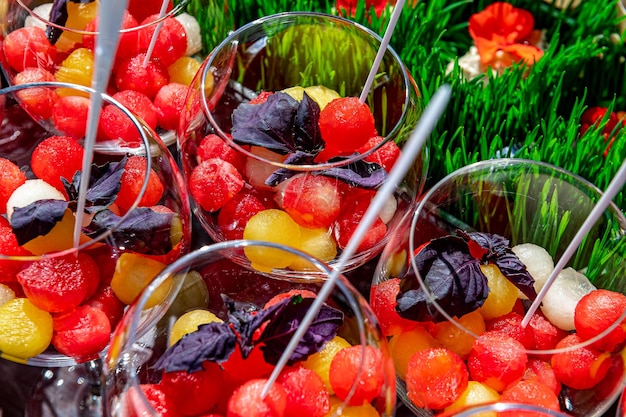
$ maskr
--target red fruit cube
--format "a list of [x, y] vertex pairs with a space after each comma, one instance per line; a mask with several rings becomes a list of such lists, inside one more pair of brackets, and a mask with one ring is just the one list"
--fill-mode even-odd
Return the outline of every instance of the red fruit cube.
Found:
[[148, 183], [147, 188], [138, 205], [142, 207], [149, 207], [158, 204], [163, 194], [165, 188], [155, 170], [151, 169], [150, 174], [147, 176], [146, 158], [142, 156], [132, 156], [127, 159], [121, 181], [120, 189], [117, 198], [115, 202], [121, 209], [126, 211], [132, 206], [139, 196], [143, 184], [147, 179]]
[[[344, 203], [339, 216], [334, 226], [334, 231], [338, 246], [342, 249], [346, 247], [364, 215], [374, 195], [374, 192], [362, 191], [364, 192], [356, 192], [356, 188], [348, 187], [348, 191], [344, 193], [345, 197], [343, 199]], [[378, 217], [365, 235], [357, 250], [361, 252], [372, 248], [381, 242], [387, 233], [387, 225]]]
[[[51, 117], [52, 109], [58, 100], [59, 96], [54, 89], [42, 87], [40, 88], [28, 88], [15, 93], [18, 98], [20, 103], [25, 110], [34, 117], [47, 120]], [[42, 81], [56, 81], [54, 75], [50, 72], [42, 68], [27, 68], [15, 75], [14, 82], [17, 85]]]
[[39, 68], [49, 70], [53, 69], [55, 63], [57, 50], [55, 46], [50, 43], [44, 30], [39, 27], [30, 26], [20, 28], [9, 33], [5, 36], [2, 44], [5, 57], [9, 65], [16, 71], [22, 71], [26, 68]]
[[[560, 406], [558, 397], [551, 388], [536, 379], [531, 380], [521, 380], [503, 392], [500, 397], [499, 401], [516, 403], [529, 404], [541, 407], [550, 410], [560, 411]], [[512, 411], [510, 412], [502, 412], [498, 413], [499, 416], [512, 417], [539, 417], [537, 412], [533, 412]]]
[[336, 99], [332, 101], [321, 111], [318, 123], [321, 135], [327, 146], [339, 151], [352, 152], [364, 145], [371, 138], [377, 135], [374, 118], [367, 104], [361, 103], [357, 97], [346, 97]]
[[521, 343], [527, 349], [533, 349], [535, 341], [531, 327], [522, 327], [521, 323], [524, 317], [516, 312], [512, 312], [486, 322], [486, 330], [491, 331], [499, 331], [513, 338]]
[[[128, 5], [128, 10], [138, 21], [142, 21], [146, 18], [152, 15], [160, 12], [162, 2], [147, 2], [144, 0], [129, 0]], [[169, 1], [167, 12], [171, 11], [173, 7], [173, 2]]]
[[[100, 120], [100, 128], [102, 133], [107, 139], [115, 141], [120, 140], [130, 146], [138, 146], [142, 144], [139, 128], [118, 107], [111, 105], [107, 105], [102, 109]], [[113, 97], [142, 120], [152, 129], [156, 128], [158, 118], [156, 109], [149, 97], [139, 91], [125, 90], [112, 95]]]
[[227, 361], [221, 364], [225, 372], [225, 377], [227, 381], [227, 385], [240, 385], [250, 380], [269, 377], [274, 367], [267, 363], [264, 358], [260, 347], [255, 347], [244, 360], [239, 346], [237, 345], [234, 351], [230, 356]]
[[370, 296], [371, 306], [380, 324], [382, 331], [385, 336], [392, 336], [400, 333], [405, 330], [415, 327], [415, 322], [411, 320], [403, 318], [397, 313], [396, 309], [397, 303], [396, 298], [400, 288], [400, 278], [392, 278], [371, 286]]
[[169, 83], [169, 75], [167, 71], [167, 67], [157, 60], [151, 59], [144, 66], [145, 56], [145, 52], [140, 54], [122, 59], [119, 64], [115, 67], [115, 83], [119, 91], [130, 90], [140, 92], [152, 99], [153, 99], [161, 88]]
[[205, 161], [193, 169], [189, 181], [189, 186], [190, 192], [196, 203], [203, 209], [210, 212], [216, 211], [222, 207], [238, 193], [242, 190], [244, 184], [242, 176], [232, 164], [217, 158], [213, 158]]
[[407, 367], [406, 380], [407, 394], [412, 403], [419, 407], [424, 407], [437, 410], [445, 408], [458, 399], [468, 386], [469, 376], [467, 368], [461, 357], [449, 349], [441, 348], [429, 348], [416, 352], [410, 359]]
[[243, 170], [245, 162], [245, 156], [239, 151], [228, 145], [227, 141], [214, 134], [209, 134], [203, 138], [198, 146], [197, 153], [199, 163], [208, 159], [217, 158], [221, 159], [230, 163], [240, 172]]
[[15, 189], [16, 189], [26, 181], [25, 173], [21, 171], [19, 167], [11, 161], [5, 158], [0, 158], [0, 214], [6, 214], [6, 205], [9, 198]]
[[135, 385], [131, 385], [124, 397], [122, 406], [123, 414], [129, 417], [145, 417], [154, 415], [156, 413], [161, 417], [178, 417], [179, 415], [176, 411], [163, 391], [160, 385], [154, 384], [140, 384], [139, 388]]
[[182, 84], [174, 83], [169, 83], [160, 88], [154, 99], [154, 104], [157, 110], [158, 120], [158, 125], [163, 129], [176, 131], [178, 127], [182, 110], [184, 106], [188, 87]]
[[[116, 60], [135, 55], [139, 53], [139, 30], [129, 30], [138, 26], [138, 22], [136, 18], [127, 11], [126, 11], [123, 17], [121, 28], [124, 30], [119, 39], [119, 43], [116, 52]], [[91, 34], [84, 34], [82, 41], [83, 45], [93, 51], [95, 50], [95, 35]], [[96, 33], [98, 30], [98, 16], [86, 25], [85, 30], [87, 32]]]
[[[360, 405], [371, 402], [381, 394], [381, 389], [384, 383], [385, 367], [386, 365], [380, 350], [373, 346], [356, 345], [339, 350], [332, 359], [329, 372], [330, 384], [337, 397], [343, 401], [347, 401], [349, 405]], [[356, 387], [354, 393], [350, 396], [352, 388]]]
[[294, 289], [284, 292], [280, 293], [274, 296], [264, 304], [263, 308], [266, 309], [272, 306], [277, 304], [286, 299], [290, 298], [294, 296], [299, 296], [303, 298], [316, 298], [317, 294], [309, 290], [299, 289]]
[[100, 287], [93, 296], [86, 301], [85, 304], [98, 309], [104, 312], [109, 320], [111, 327], [114, 328], [122, 318], [125, 308], [125, 304], [119, 300], [109, 285], [105, 285]]
[[282, 191], [276, 195], [280, 205], [299, 225], [309, 228], [329, 228], [338, 217], [341, 207], [341, 194], [336, 179], [308, 173], [302, 173], [294, 176], [281, 185]]
[[77, 256], [73, 254], [50, 258], [43, 258], [32, 263], [17, 274], [18, 281], [22, 286], [26, 295], [34, 305], [43, 310], [51, 312], [63, 312], [72, 310], [76, 307], [85, 299], [89, 286], [87, 274], [93, 271], [89, 264], [92, 259], [87, 255], [82, 253]]
[[557, 396], [560, 394], [562, 386], [561, 382], [557, 379], [550, 363], [544, 360], [536, 358], [529, 358], [527, 365], [527, 368], [523, 377], [524, 380], [536, 379], [551, 388]]
[[584, 341], [576, 334], [570, 334], [561, 340], [556, 346], [557, 349], [566, 348], [570, 349], [552, 355], [551, 364], [557, 378], [564, 384], [572, 388], [582, 390], [591, 388], [600, 382], [606, 375], [611, 365], [611, 353], [600, 351], [588, 346], [584, 347], [575, 346]]
[[61, 132], [75, 139], [80, 139], [85, 136], [87, 122], [90, 103], [90, 99], [82, 96], [65, 96], [60, 98], [52, 110], [51, 116], [54, 126]]
[[36, 147], [31, 156], [31, 169], [36, 176], [63, 192], [65, 188], [60, 178], [64, 178], [68, 181], [71, 182], [76, 172], [82, 170], [84, 148], [74, 139], [67, 136], [51, 136], [43, 141]]
[[287, 403], [285, 417], [300, 417], [304, 416], [317, 417], [324, 417], [330, 412], [330, 395], [324, 382], [318, 374], [309, 369], [301, 367], [284, 369], [277, 380], [277, 383], [283, 386], [287, 394]]
[[523, 376], [526, 369], [527, 357], [524, 346], [519, 342], [511, 337], [496, 331], [490, 331], [482, 334], [479, 338], [475, 340], [469, 355], [467, 362], [468, 369], [473, 380], [480, 382], [500, 392], [520, 380]]
[[74, 358], [81, 362], [97, 358], [99, 353], [106, 347], [110, 340], [111, 332], [111, 325], [105, 313], [101, 310], [87, 305], [83, 305], [68, 313], [64, 313], [53, 317], [53, 330], [52, 345], [61, 353]]
[[168, 397], [171, 403], [180, 414], [187, 416], [193, 416], [209, 412], [217, 403], [222, 394], [222, 388], [224, 377], [224, 372], [217, 363], [209, 362], [205, 362], [202, 370], [191, 373], [186, 371], [168, 372], [162, 373], [161, 387]]
[[[163, 20], [163, 23], [157, 36], [151, 58], [161, 62], [162, 65], [166, 67], [170, 65], [185, 54], [187, 47], [187, 36], [183, 25], [173, 17], [168, 17]], [[157, 26], [156, 24], [150, 24], [159, 18], [159, 14], [155, 14], [145, 19], [141, 22], [141, 26], [147, 25], [147, 27], [141, 30], [139, 34], [139, 44], [141, 52], [146, 52], [149, 46]]]
[[602, 289], [598, 289], [583, 296], [576, 306], [574, 318], [575, 326], [578, 336], [583, 340], [587, 340], [598, 335], [620, 320], [620, 324], [616, 327], [608, 334], [590, 345], [597, 350], [615, 351], [622, 348], [626, 340], [626, 320], [623, 316], [626, 311], [626, 295], [612, 291]]
[[228, 403], [227, 417], [283, 417], [285, 413], [287, 401], [287, 394], [282, 386], [276, 383], [272, 384], [266, 396], [263, 398], [261, 394], [267, 382], [267, 379], [254, 379], [245, 383], [235, 390], [231, 396]]
[[549, 350], [554, 348], [558, 342], [568, 334], [567, 332], [554, 326], [539, 310], [531, 318], [529, 322], [528, 327], [531, 331], [534, 341], [532, 349], [537, 350]]
[[[22, 256], [31, 255], [30, 252], [18, 245], [17, 239], [10, 226], [0, 226], [0, 254], [12, 256]], [[5, 283], [14, 282], [17, 280], [16, 275], [19, 270], [24, 266], [23, 262], [15, 260], [4, 260], [0, 260], [0, 283]]]
[[[388, 172], [390, 172], [399, 156], [401, 155], [401, 151], [397, 144], [393, 140], [389, 140], [378, 149], [364, 158], [365, 161], [375, 163], [383, 167]], [[370, 138], [366, 144], [356, 152], [363, 153], [373, 148], [386, 139], [381, 136], [375, 136]]]

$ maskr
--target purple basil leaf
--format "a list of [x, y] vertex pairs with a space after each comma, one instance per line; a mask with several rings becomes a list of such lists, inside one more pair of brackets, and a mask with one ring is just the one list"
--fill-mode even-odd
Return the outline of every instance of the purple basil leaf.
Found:
[[512, 250], [509, 245], [509, 240], [502, 236], [496, 234], [473, 232], [469, 233], [458, 231], [456, 233], [466, 240], [470, 239], [479, 244], [487, 252], [484, 257], [484, 261], [496, 264], [504, 276], [520, 290], [525, 295], [531, 300], [535, 299], [537, 295], [534, 286], [534, 279], [527, 270], [526, 267]]
[[252, 104], [244, 103], [239, 105], [233, 112], [233, 125], [231, 133], [233, 140], [239, 144], [258, 146], [264, 147], [280, 154], [286, 154], [295, 152], [294, 122], [299, 103], [286, 93], [278, 92], [269, 96], [265, 102], [260, 104]]
[[[246, 357], [256, 344], [260, 344], [267, 362], [275, 365], [284, 351], [292, 336], [306, 314], [314, 300], [313, 298], [303, 298], [297, 295], [284, 300], [266, 309], [257, 311], [255, 315], [248, 313], [236, 315], [231, 314], [231, 323], [240, 336], [240, 342], [243, 355]], [[290, 358], [290, 363], [305, 359], [311, 354], [319, 351], [325, 343], [333, 338], [336, 334], [337, 328], [343, 323], [343, 313], [337, 309], [324, 305], [312, 323]], [[267, 324], [258, 340], [253, 340], [254, 333], [265, 323]]]
[[[327, 169], [320, 173], [325, 176], [338, 179], [354, 187], [358, 187], [368, 189], [376, 189], [385, 181], [388, 176], [387, 172], [380, 165], [363, 160], [359, 160], [352, 163], [342, 166]], [[334, 162], [338, 160], [336, 157], [331, 160]]]
[[[265, 328], [257, 343], [265, 343], [261, 346], [266, 362], [276, 365], [302, 320], [309, 310], [314, 298], [300, 298], [300, 301], [289, 303], [275, 315]], [[307, 359], [309, 355], [320, 351], [325, 343], [335, 337], [338, 328], [343, 322], [343, 312], [326, 305], [323, 305], [289, 359], [289, 364]]]
[[[489, 291], [487, 279], [480, 269], [480, 262], [471, 255], [466, 241], [456, 236], [449, 236], [444, 238], [434, 239], [415, 256], [415, 264], [422, 278], [437, 302], [449, 315], [460, 317], [474, 310], [482, 305], [487, 297]], [[409, 274], [401, 280], [399, 293], [397, 297], [397, 311], [403, 317], [417, 321], [431, 321], [438, 322], [447, 320], [430, 303], [427, 296], [414, 275]]]
[[295, 119], [294, 131], [295, 147], [296, 151], [301, 151], [305, 153], [317, 154], [324, 148], [325, 144], [321, 136], [318, 122], [320, 114], [320, 106], [304, 91], [303, 98], [298, 107]]
[[171, 212], [157, 212], [147, 207], [140, 207], [131, 211], [121, 224], [119, 216], [107, 209], [96, 213], [91, 222], [84, 230], [88, 237], [95, 237], [107, 229], [113, 229], [110, 239], [114, 241], [116, 246], [122, 245], [128, 250], [149, 255], [160, 255], [168, 253], [172, 249], [171, 236], [172, 223], [177, 215]]
[[[94, 213], [109, 207], [117, 197], [120, 189], [122, 176], [127, 159], [126, 157], [117, 162], [107, 163], [101, 166], [92, 166], [91, 171], [91, 176], [87, 192], [85, 197], [86, 203], [86, 207], [85, 211], [89, 213]], [[71, 201], [77, 201], [79, 194], [79, 187], [81, 179], [81, 172], [76, 172], [71, 183], [67, 182], [63, 177], [62, 180], [65, 186], [65, 190]]]
[[203, 370], [203, 361], [209, 361], [219, 363], [226, 362], [235, 349], [236, 341], [236, 335], [227, 323], [219, 322], [213, 322], [206, 324], [200, 325], [197, 331], [188, 334], [183, 337], [175, 344], [167, 349], [159, 359], [153, 366], [155, 369], [170, 372], [182, 371], [193, 372]]
[[[284, 168], [280, 168], [275, 171], [265, 180], [265, 184], [274, 187], [286, 180], [299, 173], [297, 171]], [[315, 155], [307, 153], [301, 151], [297, 151], [289, 155], [283, 162], [286, 164], [292, 165], [313, 164], [314, 162]]]
[[14, 208], [10, 221], [13, 231], [16, 236], [18, 244], [22, 245], [37, 237], [49, 233], [56, 224], [62, 219], [69, 205], [68, 201], [49, 199], [35, 201], [27, 206]]

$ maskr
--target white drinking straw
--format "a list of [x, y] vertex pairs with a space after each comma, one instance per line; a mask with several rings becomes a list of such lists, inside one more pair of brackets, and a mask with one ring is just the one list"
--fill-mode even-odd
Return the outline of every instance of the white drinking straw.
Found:
[[626, 180], [626, 160], [625, 160], [613, 179], [576, 234], [568, 246], [563, 254], [541, 290], [525, 315], [521, 323], [521, 327], [526, 327], [535, 311], [537, 310], [543, 299], [558, 275], [573, 255], [584, 238], [609, 205], [615, 196], [622, 188]]
[[373, 63], [365, 83], [361, 94], [358, 100], [364, 104], [369, 93], [383, 57], [387, 50], [387, 45], [388, 45], [406, 0], [398, 0], [394, 8], [376, 56]]
[[376, 194], [339, 258], [337, 263], [317, 295], [309, 310], [301, 322], [275, 367], [266, 384], [262, 393], [263, 398], [267, 393], [271, 386], [276, 380], [309, 327], [333, 289], [344, 265], [354, 253], [384, 206], [412, 165], [417, 155], [422, 148], [446, 106], [450, 96], [450, 89], [449, 85], [443, 85], [433, 96], [430, 103], [423, 113], [415, 129], [404, 146], [401, 154], [391, 170], [387, 179]]
[[159, 32], [160, 32], [165, 20], [163, 18], [167, 10], [170, 0], [163, 0], [159, 14], [159, 19], [161, 19], [156, 26], [154, 31], [143, 62], [143, 67], [146, 67], [148, 64], [154, 49], [158, 36]]
[[102, 95], [106, 90], [109, 80], [113, 63], [119, 40], [120, 31], [124, 14], [127, 8], [128, 0], [107, 0], [99, 3], [98, 10], [99, 28], [95, 43], [94, 60], [94, 72], [92, 82], [92, 87], [95, 92], [91, 94], [84, 147], [84, 152], [76, 213], [73, 240], [74, 246], [78, 248], [84, 215], [85, 199], [91, 174], [91, 166], [93, 158], [94, 148], [103, 99]]

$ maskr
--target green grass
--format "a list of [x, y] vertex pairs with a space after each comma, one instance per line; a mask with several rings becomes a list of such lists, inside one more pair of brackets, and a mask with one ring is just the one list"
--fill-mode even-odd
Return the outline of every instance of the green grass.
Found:
[[[453, 89], [451, 102], [432, 136], [429, 183], [433, 183], [455, 169], [472, 162], [502, 156], [511, 156], [545, 161], [575, 172], [604, 189], [616, 173], [626, 153], [626, 133], [622, 132], [605, 159], [603, 155], [606, 146], [601, 135], [591, 128], [583, 137], [579, 133], [579, 120], [586, 107], [600, 105], [626, 111], [626, 36], [617, 34], [615, 0], [583, 0], [576, 9], [560, 10], [540, 0], [511, 0], [512, 4], [530, 11], [535, 19], [535, 28], [545, 29], [545, 39], [549, 46], [543, 58], [525, 75], [525, 68], [511, 68], [498, 77], [490, 77], [487, 85], [479, 79], [468, 81], [461, 78], [456, 70], [446, 75], [447, 64], [465, 53], [472, 44], [467, 28], [469, 16], [483, 9], [493, 1], [477, 0], [421, 0], [414, 6], [406, 5], [390, 43], [399, 54], [413, 76], [426, 103], [442, 84], [449, 83]], [[228, 31], [263, 16], [284, 11], [315, 11], [333, 13], [334, 0], [229, 0], [226, 14], [224, 0], [191, 0], [190, 12], [199, 18], [204, 29], [206, 54], [227, 35]], [[382, 34], [391, 13], [388, 9], [380, 18], [367, 13], [362, 0], [353, 19]], [[622, 209], [626, 207], [625, 197], [621, 193], [615, 200]]]

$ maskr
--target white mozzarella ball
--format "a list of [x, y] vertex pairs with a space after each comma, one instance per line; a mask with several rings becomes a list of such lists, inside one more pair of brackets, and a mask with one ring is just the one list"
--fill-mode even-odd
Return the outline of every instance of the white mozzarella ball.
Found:
[[396, 197], [390, 196], [385, 202], [379, 213], [379, 216], [383, 223], [388, 224], [392, 219], [396, 212], [397, 208], [397, 202]]
[[43, 180], [39, 179], [30, 179], [20, 186], [12, 193], [7, 202], [6, 210], [8, 219], [10, 220], [13, 213], [14, 208], [27, 206], [35, 201], [48, 199], [57, 200], [65, 200], [65, 196], [61, 192], [51, 185]]
[[[525, 243], [514, 246], [512, 250], [526, 267], [528, 271], [535, 281], [534, 286], [535, 290], [539, 292], [547, 280], [554, 269], [554, 262], [551, 256], [543, 247], [530, 243]], [[520, 292], [520, 298], [527, 299], [527, 297]]]
[[42, 20], [36, 18], [31, 15], [28, 15], [25, 20], [24, 26], [27, 27], [33, 26], [38, 27], [45, 31], [47, 27], [43, 20], [49, 21], [53, 3], [51, 2], [42, 4], [32, 9], [33, 14], [39, 16]]
[[191, 15], [187, 13], [181, 13], [175, 17], [181, 24], [185, 30], [187, 42], [187, 48], [185, 54], [187, 56], [191, 56], [201, 51], [202, 49], [202, 44], [201, 29], [199, 24], [197, 20]]
[[546, 317], [552, 324], [561, 329], [567, 331], [575, 330], [574, 321], [574, 312], [577, 304], [583, 296], [596, 289], [586, 276], [571, 268], [567, 268], [562, 271], [558, 275], [543, 299], [541, 310]]

